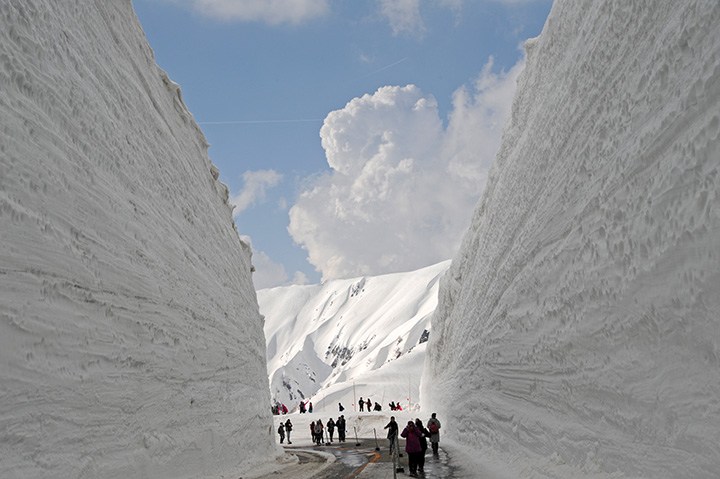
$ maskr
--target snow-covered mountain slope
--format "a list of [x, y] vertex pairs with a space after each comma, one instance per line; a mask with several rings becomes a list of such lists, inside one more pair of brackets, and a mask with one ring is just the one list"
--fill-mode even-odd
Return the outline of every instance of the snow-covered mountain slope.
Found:
[[483, 450], [484, 457], [501, 452], [509, 463], [524, 464], [521, 477], [547, 477], [539, 463], [566, 464], [577, 471], [617, 473], [656, 478], [716, 478], [720, 469], [720, 63], [720, 7], [717, 1], [629, 1], [557, 0], [540, 37], [527, 43], [528, 59], [489, 182], [459, 252], [441, 283], [438, 309], [433, 318], [420, 399], [444, 418], [445, 437], [459, 439]]
[[423, 368], [425, 347], [430, 328], [429, 319], [437, 304], [438, 281], [451, 262], [446, 261], [417, 271], [343, 280], [329, 280], [321, 285], [291, 286], [260, 290], [257, 295], [261, 313], [265, 316], [265, 332], [267, 344], [268, 371], [273, 399], [291, 409], [297, 409], [301, 400], [312, 402], [315, 409], [337, 411], [339, 402], [350, 411], [360, 398], [380, 403], [386, 411], [389, 402], [400, 402], [404, 408], [418, 403], [419, 383]]
[[0, 478], [177, 478], [215, 475], [251, 461], [269, 461], [277, 451], [272, 433], [262, 323], [250, 274], [250, 248], [239, 240], [227, 201], [227, 190], [207, 155], [207, 142], [182, 101], [179, 88], [156, 65], [130, 1], [9, 0], [0, 3]]

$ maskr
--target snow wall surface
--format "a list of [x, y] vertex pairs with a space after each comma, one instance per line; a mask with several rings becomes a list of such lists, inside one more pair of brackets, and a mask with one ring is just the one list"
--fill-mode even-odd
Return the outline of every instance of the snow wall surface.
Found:
[[547, 458], [584, 470], [659, 478], [716, 478], [720, 467], [720, 62], [720, 4], [716, 1], [591, 1], [556, 1], [541, 36], [527, 43], [527, 61], [488, 185], [458, 254], [441, 283], [438, 309], [433, 318], [421, 393], [422, 405], [435, 409], [444, 421], [444, 437], [461, 439], [483, 450], [519, 458]]
[[207, 142], [182, 101], [179, 88], [156, 65], [130, 1], [11, 0], [0, 4], [0, 478], [184, 478], [211, 474], [252, 461], [269, 461], [275, 453], [262, 323], [251, 278], [250, 248], [237, 237], [225, 189], [207, 155]]

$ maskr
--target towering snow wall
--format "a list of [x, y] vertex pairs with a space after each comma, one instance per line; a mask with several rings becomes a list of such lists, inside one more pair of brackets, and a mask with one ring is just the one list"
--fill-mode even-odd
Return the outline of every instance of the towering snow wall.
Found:
[[251, 278], [250, 249], [238, 239], [227, 202], [227, 191], [207, 155], [207, 142], [183, 103], [179, 88], [157, 67], [130, 1], [7, 0], [0, 3], [0, 477], [107, 478], [178, 478], [212, 474], [256, 460], [267, 460], [275, 451], [261, 319]]
[[[720, 92], [720, 7], [717, 1], [628, 1], [556, 0], [541, 36], [527, 43], [527, 62], [489, 182], [456, 258], [441, 282], [439, 305], [433, 318], [421, 398], [444, 419], [444, 438], [461, 438], [487, 452], [540, 463], [544, 457], [579, 469], [657, 478], [716, 478], [720, 467]], [[526, 472], [522, 477], [542, 477], [540, 469]]]

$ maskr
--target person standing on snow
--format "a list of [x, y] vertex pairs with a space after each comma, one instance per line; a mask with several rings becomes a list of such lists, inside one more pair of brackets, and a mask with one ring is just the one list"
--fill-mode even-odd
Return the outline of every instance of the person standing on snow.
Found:
[[372, 402], [369, 397], [366, 402], [367, 408], [367, 412], [371, 412], [372, 410]]
[[359, 404], [359, 411], [362, 412], [364, 411], [364, 405], [365, 405], [364, 401], [362, 397], [360, 397]]
[[285, 429], [287, 436], [288, 444], [292, 444], [291, 439], [292, 424], [289, 417], [285, 423]]
[[439, 430], [441, 426], [440, 421], [436, 417], [436, 413], [432, 413], [431, 417], [428, 421], [428, 430], [430, 433], [430, 440], [432, 447], [434, 457], [438, 457], [439, 453], [438, 451], [439, 437]]
[[284, 441], [285, 435], [285, 431], [284, 424], [281, 422], [279, 426], [277, 431], [280, 437], [280, 443], [282, 444]]
[[406, 439], [406, 443], [405, 450], [408, 454], [409, 475], [412, 477], [418, 477], [417, 472], [419, 460], [419, 456], [422, 452], [420, 441], [421, 433], [415, 425], [413, 421], [408, 421], [407, 425], [400, 435]]
[[398, 432], [399, 428], [394, 416], [391, 416], [390, 421], [383, 429], [388, 429], [387, 437], [389, 441], [389, 453], [392, 454], [395, 445], [397, 440]]

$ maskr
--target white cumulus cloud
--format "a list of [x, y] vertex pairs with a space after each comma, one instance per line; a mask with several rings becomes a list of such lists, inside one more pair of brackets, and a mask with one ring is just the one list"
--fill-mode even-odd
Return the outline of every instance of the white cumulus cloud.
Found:
[[320, 134], [331, 172], [313, 179], [291, 209], [289, 231], [293, 238], [307, 250], [309, 261], [328, 279], [411, 270], [451, 258], [455, 252], [486, 182], [489, 168], [500, 142], [501, 131], [510, 109], [517, 76], [523, 65], [523, 60], [508, 72], [492, 73], [492, 58], [474, 84], [456, 90], [447, 129], [443, 128], [435, 98], [413, 85], [380, 88], [375, 94], [353, 99], [341, 110], [331, 112], [326, 118]]
[[272, 287], [286, 283], [288, 279], [288, 275], [283, 265], [273, 262], [267, 254], [261, 251], [253, 251], [253, 255], [252, 260], [255, 270], [253, 274], [253, 282], [257, 290]]
[[229, 203], [234, 206], [233, 215], [236, 216], [258, 201], [264, 201], [266, 189], [277, 185], [282, 178], [282, 175], [273, 170], [260, 170], [256, 171], [248, 171], [243, 174], [244, 185], [242, 190], [238, 193], [230, 195]]
[[425, 30], [425, 26], [420, 13], [420, 0], [379, 0], [380, 13], [387, 19], [394, 34], [405, 33], [418, 35], [422, 35]]
[[182, 0], [186, 3], [190, 1], [193, 8], [198, 12], [209, 17], [230, 21], [239, 21], [250, 22], [254, 21], [263, 22], [273, 25], [284, 23], [298, 24], [313, 18], [321, 16], [327, 13], [329, 9], [329, 0]]
[[275, 262], [263, 251], [253, 250], [252, 262], [255, 269], [253, 276], [253, 282], [256, 290], [280, 286], [284, 286], [294, 284], [302, 285], [308, 283], [309, 281], [305, 274], [300, 271], [295, 271], [291, 280], [288, 273], [283, 265]]

